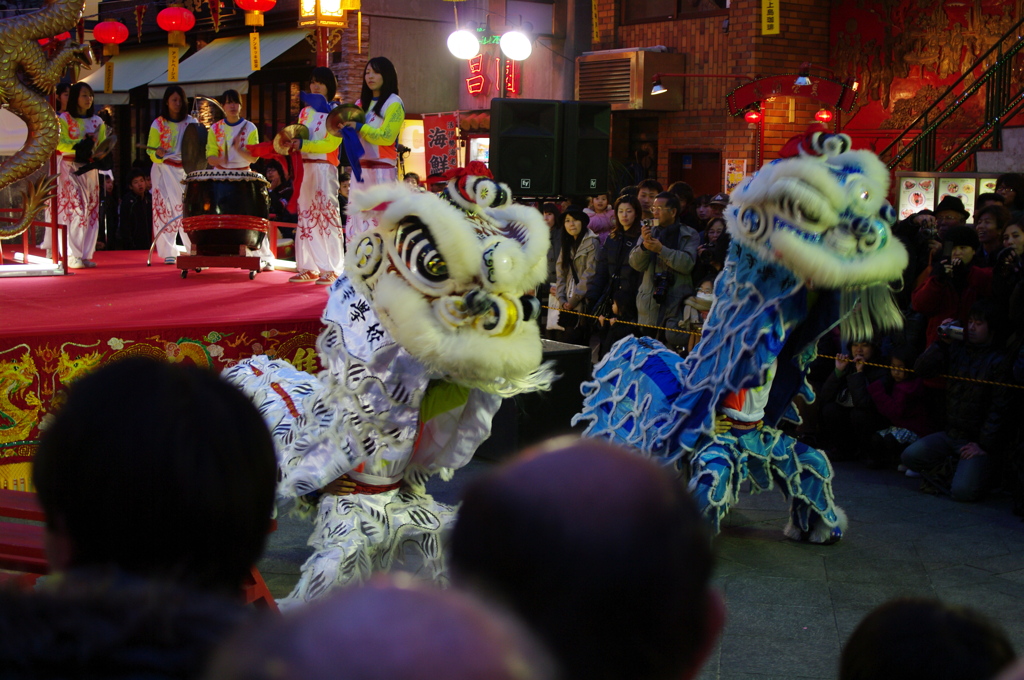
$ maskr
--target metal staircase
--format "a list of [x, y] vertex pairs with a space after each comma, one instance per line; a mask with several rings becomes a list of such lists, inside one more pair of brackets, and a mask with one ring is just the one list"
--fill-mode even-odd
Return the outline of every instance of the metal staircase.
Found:
[[[976, 151], [1001, 151], [1001, 126], [1024, 109], [1024, 41], [1024, 19], [1021, 19], [969, 68], [927, 109], [878, 154], [890, 170], [901, 169], [928, 172], [950, 172]], [[967, 121], [964, 115], [954, 115], [978, 97], [984, 97], [984, 112], [980, 120]], [[905, 160], [910, 157], [910, 167], [906, 167]]]

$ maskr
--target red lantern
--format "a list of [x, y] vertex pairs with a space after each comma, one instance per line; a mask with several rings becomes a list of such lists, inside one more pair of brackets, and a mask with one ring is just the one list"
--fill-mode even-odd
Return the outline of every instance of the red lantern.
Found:
[[822, 108], [815, 115], [815, 119], [820, 122], [825, 123], [830, 122], [833, 118], [833, 114], [830, 110]]
[[157, 14], [157, 22], [159, 27], [168, 32], [168, 43], [173, 46], [185, 46], [184, 33], [194, 27], [195, 23], [194, 15], [188, 10], [183, 7], [168, 7]]
[[762, 117], [762, 112], [752, 109], [745, 113], [744, 117], [747, 122], [752, 124], [760, 121]]
[[263, 14], [272, 9], [276, 4], [276, 0], [235, 0], [236, 7], [245, 11], [245, 25], [252, 26], [264, 26]]
[[96, 40], [104, 45], [103, 53], [107, 56], [117, 55], [119, 51], [118, 45], [127, 40], [129, 33], [127, 27], [119, 21], [104, 21], [97, 24], [93, 30], [93, 35]]

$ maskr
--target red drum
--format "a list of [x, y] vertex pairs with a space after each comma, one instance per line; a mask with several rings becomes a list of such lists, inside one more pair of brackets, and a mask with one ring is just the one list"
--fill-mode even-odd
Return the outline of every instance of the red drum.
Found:
[[238, 255], [241, 246], [254, 250], [261, 245], [269, 229], [269, 183], [262, 175], [248, 170], [210, 169], [189, 173], [185, 178], [182, 226], [195, 246], [197, 255]]

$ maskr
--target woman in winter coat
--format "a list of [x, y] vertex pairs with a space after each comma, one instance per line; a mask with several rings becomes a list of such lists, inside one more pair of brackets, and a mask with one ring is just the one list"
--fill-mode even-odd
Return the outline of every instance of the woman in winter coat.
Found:
[[[587, 293], [595, 274], [598, 252], [600, 247], [598, 237], [588, 229], [589, 217], [579, 206], [570, 206], [563, 215], [563, 230], [561, 248], [556, 267], [557, 272], [556, 295], [562, 311], [573, 312], [588, 313]], [[561, 314], [559, 323], [565, 330], [563, 341], [576, 343], [587, 342], [589, 325], [587, 318], [576, 314]]]
[[593, 314], [603, 318], [597, 321], [597, 332], [600, 344], [599, 356], [603, 356], [614, 343], [628, 335], [635, 334], [637, 327], [629, 324], [616, 324], [617, 321], [637, 322], [636, 296], [640, 283], [641, 275], [629, 265], [629, 254], [640, 240], [641, 206], [635, 196], [627, 195], [617, 199], [614, 207], [615, 219], [603, 247], [599, 252], [594, 279], [587, 292], [588, 304]]

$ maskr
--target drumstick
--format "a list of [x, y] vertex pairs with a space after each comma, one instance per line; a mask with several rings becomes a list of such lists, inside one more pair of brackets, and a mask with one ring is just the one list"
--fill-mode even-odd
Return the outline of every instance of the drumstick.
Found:
[[154, 147], [141, 143], [137, 143], [134, 148], [155, 151], [159, 150], [163, 147]]

